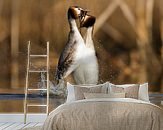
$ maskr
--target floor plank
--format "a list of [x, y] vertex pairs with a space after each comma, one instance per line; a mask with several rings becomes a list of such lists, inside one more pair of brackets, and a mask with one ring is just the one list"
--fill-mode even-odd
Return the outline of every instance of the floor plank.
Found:
[[41, 126], [45, 123], [38, 123], [34, 126]]
[[22, 123], [16, 127], [15, 128], [14, 130], [18, 130], [23, 128], [29, 124], [29, 123], [26, 124]]
[[1, 127], [2, 126], [6, 123], [0, 123], [0, 129]]
[[33, 127], [38, 123], [33, 122], [35, 123], [30, 123], [23, 128]]
[[[15, 122], [19, 123], [23, 123], [24, 119], [24, 114], [22, 113], [3, 113], [1, 114], [0, 115], [0, 122], [6, 122], [15, 123]], [[47, 114], [45, 113], [31, 113], [27, 114], [27, 123], [34, 122], [38, 123], [39, 122], [44, 122], [47, 117]]]
[[18, 123], [14, 122], [16, 123], [0, 123], [0, 130], [19, 130], [25, 128], [32, 127], [41, 126], [44, 124], [40, 122], [31, 122], [26, 124], [22, 123]]
[[4, 129], [5, 130], [15, 130], [15, 126], [16, 127], [20, 125], [22, 124], [20, 123], [15, 123], [10, 126]]
[[14, 124], [15, 123], [6, 123], [0, 127], [0, 130], [3, 130]]

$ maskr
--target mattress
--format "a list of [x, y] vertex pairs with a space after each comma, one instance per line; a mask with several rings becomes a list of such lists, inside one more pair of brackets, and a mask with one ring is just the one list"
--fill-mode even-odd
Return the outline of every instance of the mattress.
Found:
[[159, 107], [153, 104], [149, 103], [139, 100], [128, 98], [97, 98], [95, 99], [87, 99], [75, 101], [70, 103], [66, 103], [61, 105], [50, 113], [50, 114], [46, 120], [42, 128], [44, 130], [162, 130], [163, 128], [163, 110]]

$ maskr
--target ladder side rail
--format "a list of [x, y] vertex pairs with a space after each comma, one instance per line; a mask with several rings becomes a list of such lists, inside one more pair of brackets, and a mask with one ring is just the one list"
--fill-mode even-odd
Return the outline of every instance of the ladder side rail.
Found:
[[49, 113], [49, 42], [47, 42], [47, 107], [46, 112], [48, 116]]
[[27, 113], [27, 98], [28, 88], [28, 84], [29, 80], [28, 82], [29, 78], [29, 71], [30, 57], [30, 40], [28, 43], [28, 55], [27, 59], [28, 57], [27, 63], [27, 67], [26, 78], [26, 82], [25, 93], [24, 106], [24, 123], [26, 123]]

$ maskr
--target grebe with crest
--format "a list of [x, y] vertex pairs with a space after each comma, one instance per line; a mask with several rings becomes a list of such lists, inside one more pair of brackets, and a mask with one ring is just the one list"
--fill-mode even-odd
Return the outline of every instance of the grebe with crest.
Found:
[[70, 31], [68, 36], [68, 40], [65, 47], [62, 52], [59, 59], [56, 71], [56, 79], [57, 81], [62, 80], [65, 78], [76, 69], [79, 65], [82, 58], [82, 53], [84, 52], [85, 48], [85, 44], [83, 39], [79, 31], [75, 20], [79, 18], [84, 12], [85, 11], [81, 8], [77, 6], [71, 6], [68, 10], [67, 16], [68, 14], [68, 20], [70, 28]]
[[86, 15], [82, 21], [81, 23], [81, 27], [85, 27], [87, 29], [85, 39], [85, 49], [82, 54], [83, 57], [81, 63], [80, 61], [80, 65], [74, 70], [73, 75], [74, 78], [77, 84], [96, 84], [98, 83], [99, 73], [99, 68], [97, 59], [95, 50], [94, 43], [92, 38], [94, 25], [95, 23], [96, 18], [95, 17], [90, 15]]

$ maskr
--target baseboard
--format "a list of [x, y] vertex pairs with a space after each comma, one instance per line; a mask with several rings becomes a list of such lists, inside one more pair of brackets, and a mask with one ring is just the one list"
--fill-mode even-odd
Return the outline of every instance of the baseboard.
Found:
[[[22, 113], [10, 113], [12, 114], [5, 113], [1, 113], [0, 116], [0, 122], [24, 122], [24, 114]], [[27, 114], [27, 122], [44, 122], [47, 116], [47, 114], [41, 113], [29, 113], [31, 114]]]

